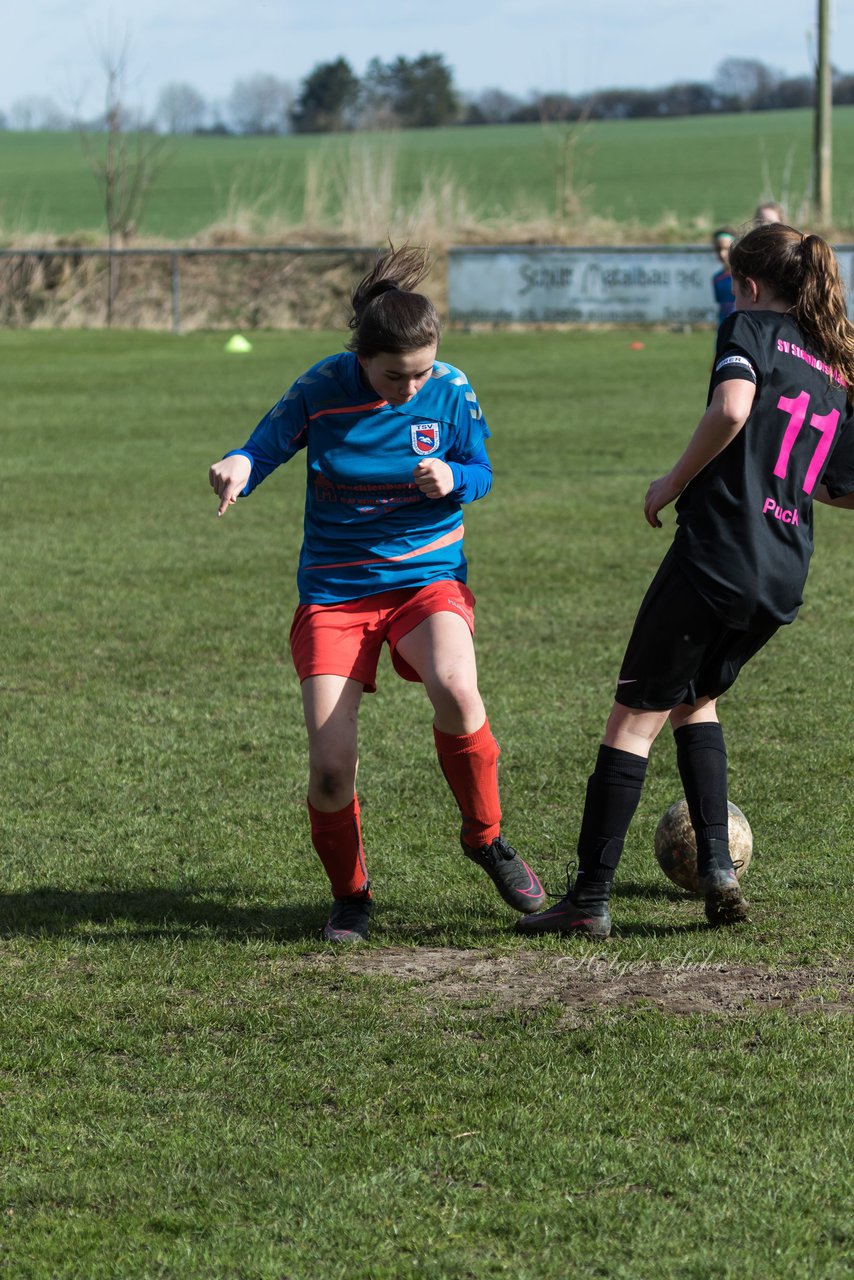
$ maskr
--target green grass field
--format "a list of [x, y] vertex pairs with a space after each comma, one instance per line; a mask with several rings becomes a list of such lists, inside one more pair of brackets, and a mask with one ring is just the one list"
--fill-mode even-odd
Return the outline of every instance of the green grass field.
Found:
[[[810, 189], [812, 116], [805, 110], [761, 114], [582, 124], [576, 127], [530, 125], [407, 131], [400, 134], [277, 138], [178, 138], [167, 143], [168, 160], [148, 199], [139, 230], [142, 235], [168, 242], [186, 240], [216, 223], [238, 222], [240, 211], [250, 211], [273, 226], [340, 227], [343, 207], [352, 218], [354, 206], [385, 202], [393, 229], [406, 209], [415, 218], [437, 199], [443, 211], [438, 223], [459, 236], [468, 229], [547, 222], [555, 235], [560, 226], [606, 239], [622, 224], [641, 236], [646, 228], [674, 239], [706, 239], [710, 226], [749, 219], [760, 196], [785, 200], [794, 218]], [[105, 225], [97, 187], [77, 135], [0, 132], [0, 227], [6, 239], [29, 235], [101, 233]], [[841, 232], [854, 230], [854, 108], [843, 107], [834, 112], [834, 223]], [[565, 213], [568, 186], [572, 213]]]
[[[680, 793], [671, 744], [660, 741], [614, 897], [615, 937], [606, 945], [516, 938], [511, 915], [458, 851], [455, 812], [433, 756], [428, 706], [421, 690], [398, 680], [384, 659], [378, 695], [364, 700], [360, 788], [367, 853], [378, 902], [372, 941], [361, 953], [333, 954], [318, 939], [328, 894], [306, 834], [304, 745], [299, 696], [287, 649], [304, 480], [296, 463], [218, 522], [205, 475], [209, 462], [240, 442], [293, 375], [340, 342], [340, 334], [257, 334], [251, 356], [225, 356], [222, 335], [3, 332], [3, 448], [10, 481], [2, 508], [2, 891], [0, 895], [0, 1272], [17, 1280], [185, 1278], [243, 1280], [608, 1277], [623, 1280], [841, 1280], [852, 1269], [850, 904], [852, 837], [851, 512], [817, 511], [817, 554], [801, 618], [753, 662], [721, 707], [730, 749], [731, 795], [751, 819], [757, 850], [746, 882], [753, 921], [726, 933], [706, 929], [699, 904], [663, 879], [650, 853], [655, 820]], [[648, 480], [669, 465], [704, 403], [711, 335], [635, 334], [450, 335], [442, 352], [470, 372], [491, 424], [495, 490], [466, 517], [482, 687], [498, 741], [507, 834], [557, 892], [573, 849], [585, 786], [633, 612], [669, 538], [644, 526], [641, 504]]]

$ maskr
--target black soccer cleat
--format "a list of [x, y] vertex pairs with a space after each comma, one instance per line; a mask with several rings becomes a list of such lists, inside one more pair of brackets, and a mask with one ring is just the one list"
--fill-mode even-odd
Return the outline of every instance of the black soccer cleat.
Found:
[[735, 869], [712, 866], [706, 875], [700, 877], [700, 890], [705, 896], [705, 912], [708, 922], [714, 926], [734, 924], [748, 919], [749, 905], [742, 895]]
[[323, 928], [322, 935], [324, 940], [338, 944], [358, 944], [367, 940], [368, 936], [370, 915], [373, 907], [373, 901], [368, 888], [356, 894], [334, 899], [329, 916]]
[[477, 848], [467, 845], [461, 838], [461, 843], [464, 854], [482, 868], [492, 880], [503, 900], [512, 908], [522, 913], [535, 913], [545, 902], [546, 894], [537, 876], [530, 867], [499, 834], [490, 844]]
[[610, 936], [612, 922], [606, 900], [582, 906], [577, 905], [571, 890], [550, 908], [518, 920], [515, 926], [516, 931], [523, 935], [530, 936], [553, 933], [563, 936], [573, 935], [602, 941]]

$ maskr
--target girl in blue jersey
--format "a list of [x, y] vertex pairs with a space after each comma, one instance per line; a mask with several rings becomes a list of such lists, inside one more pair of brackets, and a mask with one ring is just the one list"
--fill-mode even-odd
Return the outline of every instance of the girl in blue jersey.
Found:
[[735, 299], [732, 289], [732, 280], [729, 263], [729, 254], [736, 234], [729, 228], [720, 228], [713, 233], [712, 238], [713, 249], [721, 264], [720, 268], [712, 276], [712, 289], [718, 311], [718, 325], [735, 311]]
[[312, 840], [330, 881], [334, 904], [322, 932], [329, 942], [353, 943], [367, 938], [372, 896], [365, 862], [356, 789], [358, 712], [363, 692], [373, 692], [382, 643], [388, 643], [394, 667], [403, 678], [423, 683], [434, 710], [434, 738], [440, 764], [462, 815], [462, 852], [486, 871], [504, 900], [521, 913], [537, 911], [545, 899], [539, 879], [502, 836], [497, 774], [498, 751], [478, 688], [473, 640], [474, 598], [466, 585], [462, 506], [489, 492], [492, 473], [484, 442], [489, 433], [475, 394], [463, 372], [436, 359], [441, 325], [431, 300], [414, 290], [427, 272], [426, 254], [407, 246], [384, 254], [353, 292], [348, 350], [320, 361], [299, 378], [260, 422], [245, 445], [209, 468], [220, 517], [239, 496], [247, 496], [276, 467], [304, 449], [307, 469], [304, 535], [297, 576], [299, 600], [291, 631], [291, 654], [300, 679], [309, 750], [308, 808]]
[[614, 703], [587, 791], [578, 845], [579, 866], [574, 884], [555, 906], [516, 923], [520, 933], [572, 933], [602, 939], [610, 934], [609, 894], [628, 828], [639, 802], [652, 743], [668, 719], [674, 732], [678, 766], [697, 840], [698, 871], [710, 924], [730, 924], [747, 918], [747, 910], [729, 853], [726, 750], [716, 708], [717, 698], [733, 684], [741, 667], [798, 611], [812, 551], [812, 500], [854, 509], [854, 329], [846, 314], [845, 294], [833, 252], [822, 239], [776, 223], [750, 230], [731, 250], [730, 259], [737, 309], [720, 327], [706, 412], [674, 469], [651, 483], [645, 498], [645, 519], [660, 528], [659, 512], [678, 497], [676, 536], [641, 606], [620, 672]]

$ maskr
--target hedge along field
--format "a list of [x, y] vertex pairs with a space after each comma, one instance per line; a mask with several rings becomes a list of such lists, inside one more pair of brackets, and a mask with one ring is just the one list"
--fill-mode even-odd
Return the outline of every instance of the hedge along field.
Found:
[[[567, 1275], [592, 1280], [843, 1280], [851, 1271], [851, 785], [851, 511], [817, 511], [817, 553], [801, 618], [752, 663], [723, 703], [734, 797], [752, 821], [757, 848], [746, 884], [754, 919], [728, 932], [707, 929], [700, 904], [663, 879], [650, 854], [656, 817], [679, 793], [672, 744], [658, 743], [614, 897], [615, 939], [605, 947], [553, 938], [523, 942], [488, 882], [458, 852], [456, 813], [436, 764], [424, 691], [398, 680], [384, 658], [378, 694], [364, 700], [360, 786], [367, 853], [378, 900], [372, 943], [355, 955], [334, 954], [317, 939], [328, 891], [306, 835], [304, 727], [286, 644], [305, 486], [298, 458], [218, 522], [205, 473], [316, 356], [340, 346], [341, 333], [255, 334], [251, 355], [226, 356], [221, 334], [0, 332], [5, 401], [0, 430], [8, 485], [0, 517], [3, 550], [0, 961], [0, 1271], [27, 1280], [312, 1280], [319, 1275], [360, 1280], [550, 1280]], [[502, 750], [500, 773], [507, 833], [558, 892], [574, 845], [585, 786], [632, 615], [672, 531], [644, 526], [641, 497], [693, 429], [706, 391], [711, 335], [615, 332], [448, 335], [442, 353], [471, 374], [493, 431], [494, 492], [465, 515], [482, 689]], [[695, 998], [710, 981], [724, 993], [712, 1010]], [[598, 983], [590, 1004], [572, 1003], [591, 975]]]
[[[810, 185], [812, 116], [806, 111], [682, 118], [671, 120], [461, 128], [343, 136], [263, 138], [176, 138], [165, 141], [165, 165], [148, 198], [138, 232], [143, 237], [178, 243], [220, 226], [221, 234], [299, 231], [305, 234], [347, 234], [353, 242], [422, 226], [467, 242], [515, 231], [520, 237], [610, 241], [637, 238], [703, 239], [713, 225], [749, 219], [760, 196], [783, 199], [797, 218]], [[102, 234], [105, 226], [97, 187], [76, 134], [0, 133], [0, 229], [5, 240], [54, 235]], [[854, 229], [854, 107], [834, 112], [834, 222], [840, 233]]]

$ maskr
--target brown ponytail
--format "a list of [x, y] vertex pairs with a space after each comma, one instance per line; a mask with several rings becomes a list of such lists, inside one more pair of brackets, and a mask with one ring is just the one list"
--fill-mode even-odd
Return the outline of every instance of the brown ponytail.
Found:
[[848, 319], [844, 288], [840, 276], [837, 260], [830, 246], [818, 235], [805, 235], [800, 249], [804, 264], [804, 278], [795, 313], [800, 327], [813, 338], [820, 354], [847, 382], [849, 399], [854, 400], [854, 327]]
[[849, 400], [854, 401], [854, 326], [848, 319], [844, 289], [836, 257], [830, 245], [818, 235], [806, 234], [780, 223], [761, 225], [746, 233], [730, 250], [730, 270], [741, 283], [749, 278], [765, 284], [780, 299], [789, 304], [789, 309], [817, 355], [846, 381]]
[[418, 350], [438, 343], [440, 332], [440, 320], [433, 304], [425, 295], [413, 291], [430, 270], [426, 249], [405, 245], [398, 249], [392, 248], [380, 257], [372, 270], [357, 285], [352, 295], [352, 314], [349, 324], [354, 336], [347, 345], [350, 350], [367, 358], [382, 352], [400, 353]]

